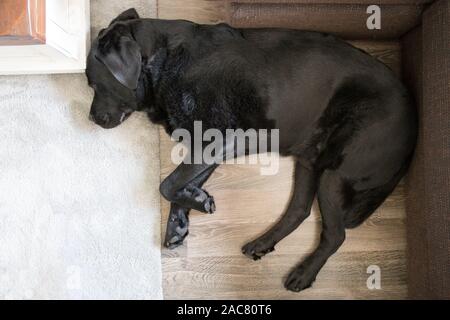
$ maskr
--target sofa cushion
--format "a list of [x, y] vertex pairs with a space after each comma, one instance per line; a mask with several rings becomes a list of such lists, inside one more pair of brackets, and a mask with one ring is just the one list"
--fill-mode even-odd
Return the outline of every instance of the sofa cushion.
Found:
[[[410, 278], [412, 282], [410, 292], [413, 298], [450, 298], [450, 40], [450, 0], [440, 0], [435, 3], [424, 12], [422, 25], [423, 53], [423, 85], [422, 140], [423, 146], [418, 150], [423, 152], [421, 156], [423, 160], [422, 173], [423, 193], [414, 199], [409, 199], [413, 204], [417, 202], [417, 206], [422, 216], [424, 233], [415, 235], [416, 239], [425, 243], [425, 250], [420, 257], [416, 257], [416, 261], [410, 264]], [[424, 264], [427, 271], [426, 278], [422, 277], [415, 280], [415, 274], [418, 270], [414, 269], [414, 265], [419, 263]], [[411, 242], [410, 250], [411, 254], [415, 254], [416, 248]], [[424, 267], [420, 266], [419, 271]]]
[[[381, 30], [369, 30], [365, 24], [369, 16], [366, 12], [368, 4], [323, 4], [299, 2], [277, 3], [248, 2], [249, 0], [235, 2], [230, 2], [228, 9], [228, 22], [235, 27], [277, 27], [310, 30], [332, 33], [348, 39], [396, 39], [420, 23], [420, 17], [424, 6], [419, 4], [409, 5], [381, 5]], [[391, 0], [401, 2], [402, 0]], [[351, 0], [341, 0], [351, 2]]]
[[407, 219], [408, 267], [409, 297], [418, 299], [443, 298], [450, 298], [450, 108], [450, 28], [449, 24], [450, 14], [449, 1], [443, 0], [434, 4], [424, 13], [422, 26], [410, 32], [402, 38], [403, 75], [406, 83], [415, 96], [419, 117], [419, 135], [415, 155], [406, 182], [407, 197], [406, 201]]

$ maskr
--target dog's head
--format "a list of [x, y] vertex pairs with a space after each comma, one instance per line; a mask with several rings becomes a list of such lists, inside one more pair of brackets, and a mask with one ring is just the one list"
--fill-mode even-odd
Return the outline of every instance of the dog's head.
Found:
[[133, 19], [139, 19], [137, 12], [133, 9], [129, 9], [121, 14], [115, 19], [111, 23], [107, 29], [103, 29], [93, 43], [87, 59], [87, 66], [86, 73], [89, 85], [94, 89], [95, 93], [90, 112], [90, 119], [103, 128], [112, 128], [117, 126], [129, 117], [133, 111], [138, 109], [136, 94], [137, 89], [142, 66], [142, 61], [141, 50], [137, 42], [134, 39], [130, 27], [127, 22]]

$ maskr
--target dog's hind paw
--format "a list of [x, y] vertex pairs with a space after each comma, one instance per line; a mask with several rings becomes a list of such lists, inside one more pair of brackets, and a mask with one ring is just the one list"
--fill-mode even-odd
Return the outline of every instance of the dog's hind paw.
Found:
[[258, 260], [268, 253], [269, 253], [275, 250], [274, 245], [272, 244], [268, 244], [262, 241], [263, 240], [256, 240], [248, 243], [242, 247], [242, 253], [247, 256], [253, 259], [254, 260]]
[[299, 266], [290, 273], [287, 278], [284, 284], [284, 287], [288, 290], [295, 292], [299, 292], [307, 288], [311, 287], [313, 282], [315, 281], [316, 276], [315, 272], [314, 274], [310, 274], [307, 272], [305, 270], [302, 266]]

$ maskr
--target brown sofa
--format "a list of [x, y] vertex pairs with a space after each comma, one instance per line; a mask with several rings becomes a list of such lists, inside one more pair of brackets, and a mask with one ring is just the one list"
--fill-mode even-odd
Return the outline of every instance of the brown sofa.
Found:
[[[450, 0], [238, 0], [229, 0], [227, 4], [228, 22], [235, 27], [284, 27], [333, 33], [347, 39], [360, 40], [373, 39], [394, 40], [400, 42], [402, 49], [402, 74], [405, 82], [414, 95], [420, 118], [420, 131], [416, 153], [406, 182], [407, 190], [406, 209], [407, 213], [408, 273], [409, 296], [416, 299], [425, 298], [450, 299], [450, 91]], [[369, 30], [366, 26], [367, 13], [366, 8], [373, 3], [381, 7], [381, 30]]]

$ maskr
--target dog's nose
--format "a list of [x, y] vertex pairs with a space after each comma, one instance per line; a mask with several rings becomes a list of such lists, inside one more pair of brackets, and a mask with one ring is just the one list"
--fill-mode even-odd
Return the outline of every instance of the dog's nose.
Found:
[[99, 124], [106, 125], [109, 123], [110, 119], [110, 118], [109, 114], [104, 114], [99, 117], [98, 117], [97, 121]]
[[108, 113], [102, 114], [95, 114], [95, 115], [91, 113], [89, 116], [89, 119], [99, 125], [103, 126], [107, 125], [110, 121], [110, 116]]

